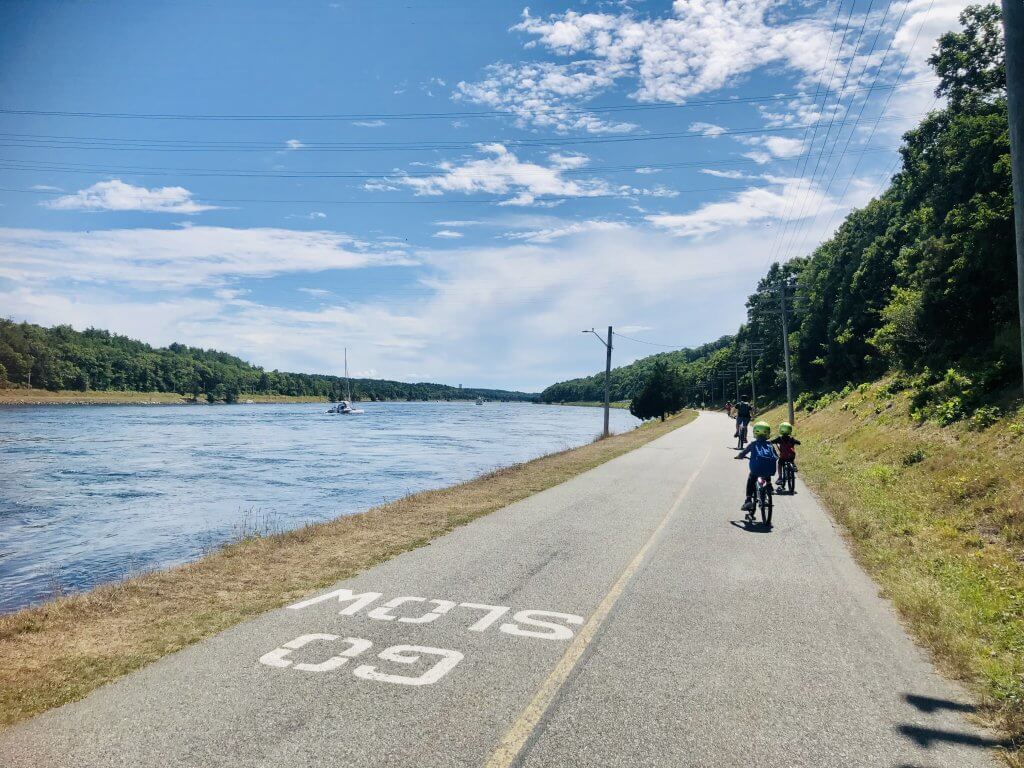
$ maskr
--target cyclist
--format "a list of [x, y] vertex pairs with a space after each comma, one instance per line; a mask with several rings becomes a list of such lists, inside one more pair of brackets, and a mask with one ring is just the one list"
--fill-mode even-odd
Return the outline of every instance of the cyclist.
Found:
[[801, 444], [799, 440], [792, 436], [793, 426], [787, 422], [782, 422], [779, 426], [779, 436], [771, 440], [771, 443], [777, 447], [779, 459], [777, 486], [779, 490], [783, 490], [783, 463], [788, 462], [793, 463], [795, 472], [796, 451], [794, 447]]
[[727, 401], [725, 405], [725, 409], [727, 413], [727, 416], [731, 417], [732, 415], [733, 405], [731, 401]]
[[742, 397], [740, 402], [735, 406], [736, 422], [736, 430], [733, 437], [738, 437], [743, 429], [748, 425], [753, 414], [753, 408], [746, 397]]
[[735, 458], [740, 459], [749, 457], [749, 474], [747, 479], [745, 493], [746, 498], [740, 509], [746, 512], [746, 519], [752, 522], [754, 517], [753, 513], [755, 508], [754, 495], [756, 484], [758, 478], [765, 478], [770, 484], [775, 473], [778, 458], [775, 449], [768, 439], [770, 435], [770, 425], [763, 421], [758, 421], [753, 427], [754, 441], [748, 444]]

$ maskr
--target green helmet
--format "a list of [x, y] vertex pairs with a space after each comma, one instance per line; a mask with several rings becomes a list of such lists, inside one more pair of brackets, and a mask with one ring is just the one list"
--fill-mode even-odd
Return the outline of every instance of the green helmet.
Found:
[[770, 434], [770, 425], [763, 421], [758, 421], [753, 426], [752, 430], [755, 437], [768, 437]]
[[789, 436], [792, 432], [793, 428], [791, 424], [787, 422], [782, 422], [779, 426], [779, 431], [780, 435]]

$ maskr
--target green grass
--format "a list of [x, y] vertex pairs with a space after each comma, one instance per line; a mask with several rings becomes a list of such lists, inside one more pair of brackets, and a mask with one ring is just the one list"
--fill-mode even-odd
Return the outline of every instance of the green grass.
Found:
[[[802, 442], [798, 463], [802, 474], [844, 528], [857, 558], [890, 598], [910, 631], [932, 654], [937, 664], [947, 673], [967, 683], [977, 695], [988, 720], [1007, 733], [1017, 746], [1004, 754], [1010, 765], [1024, 766], [1024, 568], [1024, 515], [1022, 458], [1024, 454], [1024, 410], [1018, 410], [982, 431], [971, 431], [965, 423], [944, 427], [911, 421], [905, 398], [888, 394], [876, 384], [811, 414], [797, 413], [796, 434]], [[766, 415], [773, 424], [784, 417], [781, 408]]]

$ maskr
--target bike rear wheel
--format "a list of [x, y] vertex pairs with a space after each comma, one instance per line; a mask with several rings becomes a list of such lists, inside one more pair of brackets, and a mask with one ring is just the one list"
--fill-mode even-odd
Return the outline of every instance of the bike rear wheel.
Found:
[[771, 526], [773, 507], [773, 495], [771, 490], [770, 483], [766, 483], [759, 491], [759, 504], [761, 519], [762, 523], [767, 526]]

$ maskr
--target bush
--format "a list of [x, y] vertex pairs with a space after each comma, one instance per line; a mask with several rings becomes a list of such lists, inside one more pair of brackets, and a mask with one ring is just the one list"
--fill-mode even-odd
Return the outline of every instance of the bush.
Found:
[[1000, 418], [1002, 414], [999, 408], [995, 406], [984, 406], [975, 409], [974, 413], [970, 416], [970, 425], [971, 429], [978, 431], [986, 429], [996, 423]]
[[918, 448], [904, 455], [900, 462], [905, 466], [911, 466], [924, 460], [926, 456], [923, 449]]

